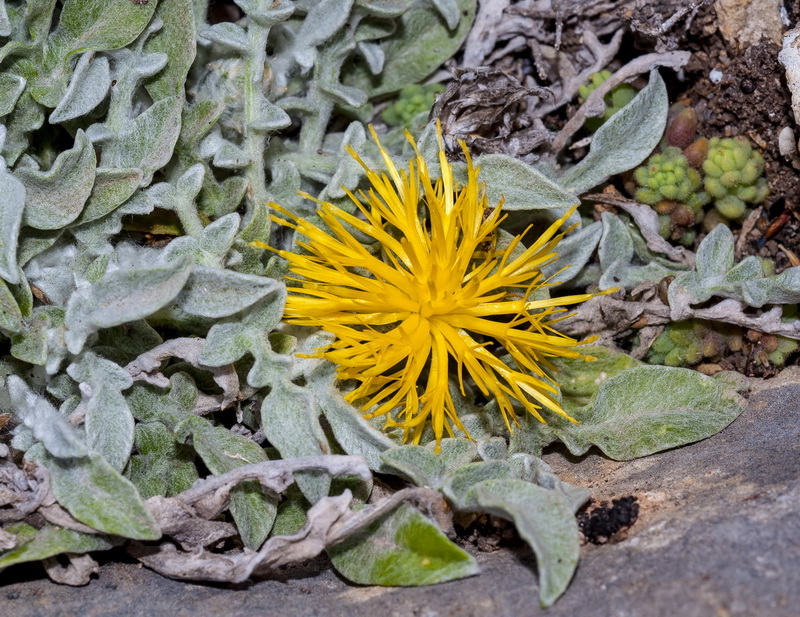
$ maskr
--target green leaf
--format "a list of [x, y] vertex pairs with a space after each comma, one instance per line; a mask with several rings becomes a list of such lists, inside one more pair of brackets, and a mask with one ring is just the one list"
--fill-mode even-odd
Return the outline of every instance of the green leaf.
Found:
[[142, 184], [147, 185], [151, 183], [153, 173], [165, 165], [171, 157], [180, 132], [183, 94], [160, 99], [131, 122], [127, 123], [124, 131], [102, 142], [101, 166], [105, 167], [141, 169], [144, 175]]
[[371, 470], [382, 472], [388, 471], [382, 459], [382, 453], [396, 445], [393, 441], [380, 431], [372, 427], [359, 411], [344, 399], [340, 391], [335, 385], [335, 378], [333, 374], [335, 368], [331, 365], [329, 378], [321, 376], [311, 382], [311, 386], [318, 406], [330, 426], [337, 443], [349, 454], [364, 456]]
[[61, 13], [59, 24], [48, 45], [54, 50], [58, 50], [62, 61], [66, 61], [69, 54], [81, 51], [93, 50], [97, 51], [120, 48], [132, 42], [144, 29], [150, 21], [159, 0], [150, 0], [146, 3], [139, 3], [128, 0], [65, 0]]
[[579, 557], [579, 531], [571, 506], [564, 495], [558, 491], [545, 489], [523, 480], [507, 479], [483, 481], [475, 489], [478, 505], [481, 510], [513, 521], [519, 533], [535, 552], [540, 588], [540, 604], [545, 608], [551, 606], [565, 591], [574, 573]]
[[435, 453], [424, 447], [416, 445], [403, 445], [383, 452], [381, 459], [389, 466], [401, 472], [403, 476], [418, 486], [426, 486], [432, 488], [439, 488], [445, 469], [444, 464]]
[[580, 202], [574, 195], [530, 165], [505, 154], [486, 154], [477, 158], [476, 165], [480, 167], [479, 181], [486, 182], [487, 197], [491, 206], [503, 199], [503, 209], [510, 211], [519, 210], [566, 209]]
[[395, 586], [418, 586], [439, 583], [475, 575], [479, 570], [477, 563], [472, 557], [450, 541], [435, 525], [416, 510], [404, 503], [390, 514], [327, 550], [335, 569], [350, 581], [360, 584]]
[[96, 551], [107, 550], [120, 543], [120, 540], [101, 535], [93, 535], [48, 525], [39, 530], [25, 523], [20, 522], [6, 526], [4, 530], [25, 541], [9, 551], [0, 554], [0, 570], [15, 564], [38, 561], [64, 553], [81, 554]]
[[[358, 66], [347, 70], [345, 83], [367, 91], [373, 97], [398, 91], [404, 86], [422, 81], [445, 61], [454, 55], [467, 36], [475, 15], [477, 0], [455, 0], [461, 17], [457, 29], [451, 30], [437, 8], [425, 2], [416, 3], [399, 18], [399, 25], [395, 33], [377, 43], [385, 55], [383, 70], [379, 75], [372, 75], [368, 66]], [[371, 2], [370, 5], [378, 5], [386, 3]]]
[[622, 372], [602, 383], [587, 407], [574, 413], [579, 425], [565, 424], [555, 432], [573, 454], [582, 456], [593, 443], [614, 460], [628, 460], [701, 440], [719, 432], [734, 420], [743, 411], [743, 399], [718, 381], [688, 369], [659, 366], [639, 366]]
[[189, 314], [207, 317], [225, 317], [246, 309], [262, 299], [282, 289], [283, 284], [275, 279], [245, 274], [223, 269], [195, 266], [185, 286], [176, 299], [177, 304]]
[[183, 262], [177, 262], [171, 265], [137, 270], [116, 270], [106, 274], [99, 282], [86, 289], [74, 293], [69, 300], [65, 317], [65, 324], [68, 330], [65, 336], [68, 347], [72, 353], [80, 353], [87, 336], [101, 328], [105, 328], [144, 318], [171, 302], [178, 294], [185, 284], [191, 272], [191, 267]]
[[[261, 410], [262, 428], [268, 440], [280, 453], [282, 458], [286, 459], [298, 457], [331, 454], [330, 447], [319, 423], [319, 411], [312, 392], [283, 379], [278, 379], [262, 403]], [[322, 472], [307, 471], [296, 474], [296, 482], [309, 502], [315, 503], [328, 494], [330, 489], [330, 477]]]
[[18, 237], [21, 226], [26, 197], [24, 184], [1, 167], [0, 172], [0, 193], [4, 197], [0, 202], [0, 277], [11, 283], [17, 283], [19, 279], [18, 275], [17, 254]]
[[96, 156], [91, 143], [85, 133], [79, 129], [76, 135], [74, 148], [59, 154], [49, 172], [42, 172], [27, 168], [18, 169], [14, 174], [26, 187], [26, 203], [23, 220], [24, 224], [42, 230], [52, 230], [61, 228], [77, 219], [91, 192], [95, 177]]
[[666, 125], [669, 103], [665, 84], [656, 70], [651, 71], [649, 84], [638, 93], [633, 100], [616, 113], [597, 130], [593, 137], [589, 152], [579, 163], [564, 173], [559, 183], [578, 195], [603, 183], [610, 177], [634, 168], [647, 158], [660, 141]]
[[481, 483], [488, 480], [504, 479], [513, 477], [514, 473], [510, 464], [504, 461], [487, 461], [467, 464], [449, 474], [442, 489], [443, 493], [447, 498], [454, 510], [461, 511], [475, 511], [478, 505], [475, 487]]
[[144, 173], [139, 169], [127, 169], [97, 168], [95, 178], [95, 182], [88, 200], [79, 217], [75, 220], [74, 225], [78, 225], [102, 218], [124, 203], [135, 191], [140, 186]]
[[86, 115], [97, 107], [105, 98], [111, 86], [111, 76], [108, 58], [101, 56], [95, 57], [94, 52], [86, 52], [81, 57], [76, 66], [68, 87], [56, 108], [49, 116], [48, 121], [52, 124], [62, 123]]
[[[224, 428], [207, 423], [199, 424], [193, 432], [193, 444], [205, 464], [214, 475], [221, 475], [244, 465], [261, 462], [268, 460], [264, 450], [250, 439], [234, 433]], [[255, 550], [261, 546], [269, 534], [277, 513], [277, 497], [264, 492], [257, 480], [240, 484], [231, 492], [230, 510], [245, 546]]]
[[5, 281], [0, 278], [0, 329], [10, 333], [17, 333], [22, 331], [25, 327], [23, 320], [23, 316], [17, 301]]
[[26, 81], [24, 77], [10, 73], [6, 72], [0, 74], [0, 116], [4, 116], [12, 112], [20, 96], [24, 90], [26, 85]]
[[320, 0], [313, 4], [303, 21], [297, 34], [298, 43], [310, 47], [317, 46], [334, 36], [341, 30], [348, 18], [353, 5], [353, 0]]
[[68, 366], [67, 372], [75, 381], [86, 384], [90, 387], [91, 393], [86, 401], [85, 422], [87, 444], [92, 450], [102, 455], [108, 463], [118, 471], [123, 471], [128, 461], [134, 441], [134, 418], [121, 391], [130, 387], [133, 381], [128, 371], [111, 361], [90, 352], [84, 352], [78, 361]]
[[130, 479], [144, 500], [157, 495], [166, 496], [174, 496], [190, 488], [194, 481], [198, 479], [198, 473], [194, 463], [195, 455], [191, 448], [177, 443], [173, 434], [160, 422], [141, 422], [136, 425], [135, 434], [135, 444], [138, 454], [131, 457], [128, 471]]
[[160, 0], [155, 12], [155, 19], [162, 19], [163, 27], [148, 39], [143, 48], [146, 53], [165, 53], [168, 57], [167, 65], [151, 80], [144, 85], [154, 101], [173, 96], [182, 95], [186, 78], [196, 54], [196, 27], [194, 17], [192, 0]]
[[160, 530], [132, 483], [123, 477], [99, 455], [68, 459], [56, 459], [41, 447], [35, 446], [27, 452], [25, 456], [45, 465], [50, 473], [53, 493], [59, 503], [81, 522], [102, 532], [139, 540], [155, 540], [161, 537]]
[[87, 449], [74, 428], [68, 423], [66, 418], [44, 397], [30, 389], [22, 379], [16, 375], [9, 375], [6, 380], [6, 385], [9, 395], [9, 399], [15, 414], [22, 422], [26, 426], [31, 429], [35, 438], [42, 442], [43, 446], [53, 456], [72, 460], [72, 457], [84, 457], [87, 453]]

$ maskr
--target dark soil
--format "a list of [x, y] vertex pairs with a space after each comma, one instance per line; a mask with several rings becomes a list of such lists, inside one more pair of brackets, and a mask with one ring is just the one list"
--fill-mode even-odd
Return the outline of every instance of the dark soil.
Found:
[[637, 520], [639, 512], [639, 505], [635, 496], [630, 495], [612, 500], [610, 505], [605, 501], [594, 507], [590, 504], [589, 509], [578, 514], [578, 525], [586, 541], [596, 544], [614, 543], [623, 540], [627, 535], [627, 531]]

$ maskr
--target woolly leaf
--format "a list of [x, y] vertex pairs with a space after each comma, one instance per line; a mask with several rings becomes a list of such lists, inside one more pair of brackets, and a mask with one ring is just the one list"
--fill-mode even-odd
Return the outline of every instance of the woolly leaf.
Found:
[[474, 488], [480, 510], [506, 518], [514, 522], [517, 530], [534, 551], [539, 574], [540, 602], [543, 608], [551, 606], [563, 593], [573, 576], [579, 557], [579, 531], [571, 506], [564, 495], [558, 491], [545, 489], [525, 481], [516, 479], [485, 480]]
[[68, 459], [58, 459], [53, 457], [42, 448], [34, 447], [26, 453], [27, 457], [44, 464], [50, 473], [53, 493], [57, 501], [79, 521], [99, 531], [128, 538], [144, 540], [155, 540], [161, 537], [160, 529], [131, 482], [124, 478], [99, 455]]
[[55, 109], [50, 115], [48, 119], [51, 124], [62, 123], [86, 115], [97, 107], [105, 98], [111, 86], [111, 78], [109, 62], [107, 58], [103, 56], [96, 57], [92, 51], [82, 54], [77, 64], [68, 88]]
[[587, 407], [574, 412], [580, 424], [564, 424], [554, 431], [574, 455], [584, 454], [592, 444], [597, 445], [606, 455], [616, 460], [629, 460], [697, 441], [717, 433], [733, 421], [743, 411], [743, 399], [718, 381], [691, 370], [662, 366], [639, 366], [624, 371], [602, 383]]
[[417, 586], [439, 583], [477, 574], [479, 569], [475, 559], [451, 542], [435, 525], [416, 510], [403, 504], [390, 514], [327, 550], [335, 569], [350, 581], [360, 584], [399, 586]]
[[95, 178], [96, 156], [91, 143], [85, 133], [79, 129], [75, 138], [75, 144], [72, 149], [59, 154], [49, 171], [42, 172], [26, 168], [17, 169], [15, 175], [26, 187], [26, 204], [23, 219], [24, 224], [42, 230], [52, 230], [61, 228], [78, 218], [91, 192]]
[[579, 163], [567, 171], [560, 179], [559, 183], [576, 194], [580, 194], [606, 181], [609, 177], [632, 169], [645, 160], [661, 140], [666, 124], [669, 103], [665, 84], [657, 71], [652, 71], [648, 85], [639, 92], [633, 100], [616, 113], [599, 128], [593, 137], [589, 152]]
[[54, 526], [48, 524], [41, 529], [37, 529], [23, 522], [7, 525], [3, 530], [16, 536], [20, 544], [10, 550], [0, 554], [0, 570], [12, 565], [41, 560], [65, 553], [79, 554], [110, 549], [122, 541], [103, 535], [93, 535]]

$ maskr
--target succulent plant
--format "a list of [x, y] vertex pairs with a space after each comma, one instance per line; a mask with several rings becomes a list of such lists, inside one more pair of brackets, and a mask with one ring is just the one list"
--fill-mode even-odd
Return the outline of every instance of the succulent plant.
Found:
[[[587, 119], [585, 125], [590, 131], [594, 132], [618, 111], [633, 100], [637, 93], [637, 90], [628, 84], [623, 83], [612, 89], [604, 98], [606, 108], [602, 116]], [[579, 87], [579, 95], [581, 100], [586, 100], [591, 93], [595, 90], [611, 76], [611, 71], [604, 70], [590, 75], [590, 82]]]
[[713, 138], [709, 141], [707, 157], [702, 166], [705, 173], [704, 184], [705, 191], [713, 198], [715, 208], [725, 219], [732, 220], [740, 219], [744, 216], [748, 204], [757, 204], [764, 200], [769, 191], [766, 179], [762, 176], [764, 165], [763, 156], [752, 147], [746, 138]]
[[703, 362], [717, 362], [728, 353], [741, 351], [753, 357], [754, 361], [765, 366], [771, 365], [778, 367], [784, 366], [789, 356], [800, 346], [796, 340], [782, 336], [762, 333], [754, 330], [746, 330], [742, 327], [695, 319], [670, 323], [653, 343], [645, 359], [648, 363], [686, 367], [693, 366]]
[[639, 188], [635, 192], [635, 197], [638, 201], [654, 206], [660, 217], [660, 233], [663, 237], [677, 240], [686, 245], [691, 244], [694, 240], [694, 232], [690, 228], [704, 217], [702, 208], [709, 200], [708, 194], [701, 190], [701, 177], [698, 171], [691, 167], [679, 148], [668, 146], [661, 152], [650, 157], [646, 164], [636, 169], [634, 173], [634, 178]]
[[402, 88], [399, 94], [399, 98], [383, 110], [381, 117], [389, 126], [412, 128], [414, 118], [419, 115], [430, 110], [434, 103], [437, 94], [443, 92], [444, 88], [439, 84], [422, 85], [418, 84], [410, 84]]

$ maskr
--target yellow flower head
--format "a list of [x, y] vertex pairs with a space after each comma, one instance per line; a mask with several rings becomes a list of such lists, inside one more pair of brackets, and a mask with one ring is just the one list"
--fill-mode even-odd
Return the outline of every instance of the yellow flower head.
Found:
[[[287, 219], [272, 217], [279, 223], [295, 229], [305, 239], [298, 243], [308, 254], [279, 251], [296, 276], [284, 312], [288, 323], [321, 328], [337, 337], [331, 347], [316, 353], [338, 365], [338, 379], [360, 382], [345, 398], [361, 407], [368, 418], [385, 416], [387, 426], [402, 426], [406, 438], [417, 444], [429, 419], [438, 445], [445, 431], [451, 436], [454, 426], [463, 431], [449, 387], [451, 374], [456, 373], [463, 394], [465, 371], [484, 396], [495, 399], [508, 427], [519, 422], [513, 406], [514, 400], [543, 423], [542, 407], [570, 419], [555, 398], [559, 392], [542, 369], [552, 368], [547, 359], [554, 356], [586, 358], [572, 348], [579, 342], [554, 330], [552, 324], [565, 316], [559, 306], [578, 303], [593, 297], [589, 294], [529, 301], [535, 290], [548, 284], [540, 269], [558, 258], [554, 249], [565, 233], [556, 233], [574, 209], [552, 224], [533, 244], [523, 250], [518, 236], [502, 251], [496, 248], [496, 232], [502, 219], [500, 203], [489, 209], [486, 194], [464, 144], [468, 178], [464, 187], [455, 182], [439, 138], [441, 178], [432, 183], [427, 164], [408, 135], [416, 153], [407, 170], [398, 170], [372, 130], [389, 175], [371, 170], [351, 148], [349, 153], [363, 166], [372, 189], [348, 194], [359, 212], [352, 214], [328, 202], [318, 201], [318, 214], [329, 229], [323, 229], [271, 203]], [[354, 237], [354, 230], [374, 241], [366, 245]]]

